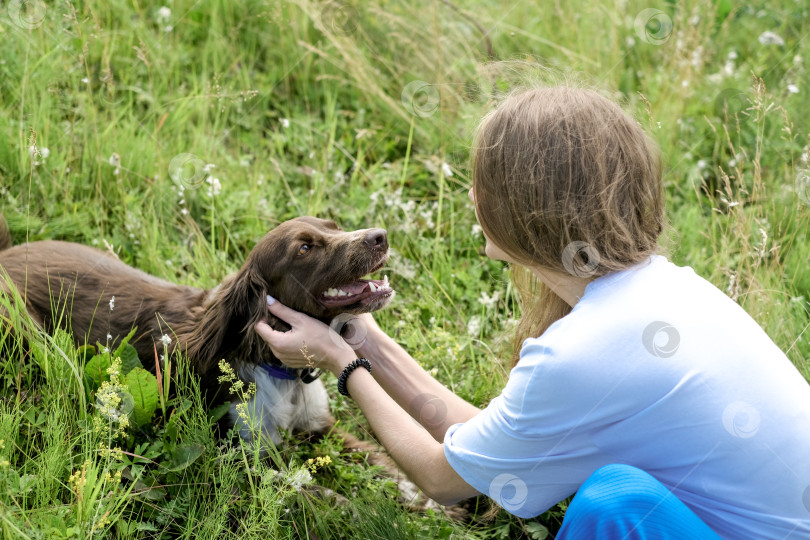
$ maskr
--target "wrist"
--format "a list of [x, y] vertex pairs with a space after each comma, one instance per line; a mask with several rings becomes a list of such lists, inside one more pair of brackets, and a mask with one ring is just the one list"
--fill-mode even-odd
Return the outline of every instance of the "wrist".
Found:
[[351, 396], [347, 388], [347, 384], [349, 379], [356, 370], [362, 370], [364, 369], [370, 373], [372, 372], [372, 365], [366, 358], [357, 358], [350, 363], [343, 369], [338, 377], [337, 389], [340, 394], [350, 398]]
[[359, 345], [353, 346], [355, 352], [358, 357], [364, 357], [375, 360], [381, 356], [380, 352], [385, 346], [386, 340], [392, 339], [379, 328], [373, 329], [372, 327], [364, 337], [362, 341]]
[[357, 358], [357, 354], [353, 351], [346, 351], [345, 354], [341, 354], [328, 362], [321, 365], [321, 367], [329, 371], [338, 377], [347, 365], [348, 365]]

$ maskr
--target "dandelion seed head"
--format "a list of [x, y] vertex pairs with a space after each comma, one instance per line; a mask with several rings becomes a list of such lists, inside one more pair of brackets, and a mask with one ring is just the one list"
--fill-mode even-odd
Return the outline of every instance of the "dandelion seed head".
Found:
[[765, 45], [773, 45], [784, 46], [785, 42], [783, 38], [774, 32], [770, 31], [764, 31], [758, 38], [759, 43]]

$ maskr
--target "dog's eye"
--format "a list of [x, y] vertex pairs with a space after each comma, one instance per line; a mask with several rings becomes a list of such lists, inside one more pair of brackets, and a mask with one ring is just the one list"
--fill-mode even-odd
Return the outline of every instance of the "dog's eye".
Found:
[[311, 248], [312, 246], [309, 244], [302, 244], [299, 249], [298, 254], [298, 256], [302, 256], [306, 254]]

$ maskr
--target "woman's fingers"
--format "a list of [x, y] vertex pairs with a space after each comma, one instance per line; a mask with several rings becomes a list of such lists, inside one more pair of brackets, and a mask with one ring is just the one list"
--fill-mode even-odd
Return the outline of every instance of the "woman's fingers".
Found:
[[293, 328], [301, 323], [301, 313], [294, 310], [282, 304], [271, 296], [267, 294], [267, 303], [269, 312], [283, 321], [287, 323]]
[[274, 345], [277, 338], [277, 334], [284, 334], [275, 330], [271, 327], [263, 320], [262, 320], [255, 324], [255, 329], [258, 334], [272, 347]]

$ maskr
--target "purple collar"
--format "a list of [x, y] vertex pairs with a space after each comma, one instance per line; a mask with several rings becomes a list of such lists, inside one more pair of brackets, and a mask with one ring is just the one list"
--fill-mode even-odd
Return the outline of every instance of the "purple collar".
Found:
[[258, 365], [267, 372], [271, 376], [279, 379], [290, 380], [294, 380], [298, 378], [298, 374], [296, 370], [289, 368], [285, 366], [277, 366], [266, 363], [262, 363]]

